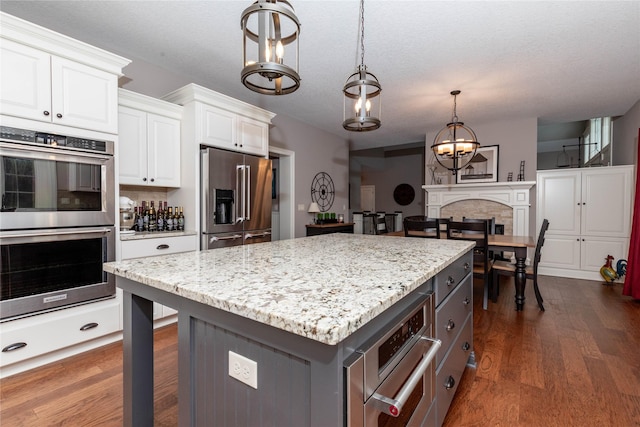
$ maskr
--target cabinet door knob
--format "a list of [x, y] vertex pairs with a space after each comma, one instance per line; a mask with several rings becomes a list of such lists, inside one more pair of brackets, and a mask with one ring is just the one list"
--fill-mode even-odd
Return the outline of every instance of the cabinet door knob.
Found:
[[150, 181], [153, 182], [156, 180], [153, 178], [151, 178]]
[[465, 342], [462, 346], [462, 348], [464, 351], [468, 351], [470, 349], [470, 345], [469, 343], [465, 341]]
[[449, 376], [446, 380], [444, 384], [444, 387], [448, 390], [454, 387], [455, 385], [455, 379], [451, 376]]
[[144, 176], [142, 180], [145, 182], [147, 181], [147, 178], [145, 177]]
[[50, 112], [45, 110], [46, 111], [43, 111], [44, 116], [49, 116], [50, 114]]
[[453, 329], [455, 328], [455, 322], [451, 319], [450, 318], [447, 324], [446, 329], [448, 331], [454, 330]]
[[62, 118], [62, 114], [61, 113], [57, 113], [56, 116], [58, 118]]
[[455, 283], [455, 279], [451, 276], [448, 276], [447, 280], [446, 281], [446, 285], [449, 286], [453, 285]]
[[471, 301], [470, 301], [469, 297], [465, 297], [464, 301], [463, 299], [463, 304], [465, 305], [469, 305]]

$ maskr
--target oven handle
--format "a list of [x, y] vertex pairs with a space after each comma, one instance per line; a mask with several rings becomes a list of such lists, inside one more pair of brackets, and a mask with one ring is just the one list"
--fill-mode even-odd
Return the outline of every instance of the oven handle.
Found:
[[434, 358], [441, 345], [441, 341], [436, 339], [428, 338], [423, 336], [419, 339], [432, 342], [433, 344], [425, 356], [412, 373], [408, 380], [394, 398], [390, 398], [377, 393], [372, 394], [372, 398], [383, 404], [376, 405], [380, 410], [389, 415], [395, 417], [399, 416], [403, 407], [416, 385], [422, 377]]
[[3, 237], [5, 238], [21, 238], [25, 237], [48, 236], [67, 235], [88, 234], [103, 233], [105, 234], [111, 232], [111, 229], [107, 228], [102, 229], [90, 229], [84, 230], [62, 231], [57, 231], [49, 233], [40, 233], [36, 232], [27, 234], [10, 234]]

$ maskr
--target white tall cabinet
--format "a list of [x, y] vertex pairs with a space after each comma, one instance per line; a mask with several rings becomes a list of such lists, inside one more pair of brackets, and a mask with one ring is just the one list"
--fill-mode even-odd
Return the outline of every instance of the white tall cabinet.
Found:
[[612, 255], [616, 261], [627, 257], [631, 225], [631, 209], [633, 197], [633, 166], [617, 166], [613, 167], [542, 171], [537, 173], [537, 230], [545, 218], [549, 220], [549, 228], [546, 234], [539, 270], [540, 274], [596, 280], [601, 280], [599, 269], [605, 262], [606, 255]]

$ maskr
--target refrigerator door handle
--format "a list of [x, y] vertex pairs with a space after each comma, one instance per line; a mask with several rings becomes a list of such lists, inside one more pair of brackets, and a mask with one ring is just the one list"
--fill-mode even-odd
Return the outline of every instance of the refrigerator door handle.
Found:
[[246, 202], [245, 219], [250, 221], [251, 217], [251, 165], [245, 165], [246, 171], [245, 170], [246, 182], [245, 180], [246, 188]]
[[266, 231], [268, 232], [254, 233], [245, 233], [245, 240], [248, 239], [252, 238], [265, 237], [270, 235], [273, 233]]
[[235, 235], [220, 237], [214, 236], [209, 238], [209, 243], [212, 243], [218, 241], [232, 240], [240, 238], [242, 238], [242, 235], [238, 234], [233, 234]]
[[[236, 224], [244, 221], [245, 190], [244, 183], [244, 165], [236, 165], [236, 195], [241, 197], [237, 197], [241, 202], [236, 204]], [[240, 171], [240, 180], [238, 177]]]

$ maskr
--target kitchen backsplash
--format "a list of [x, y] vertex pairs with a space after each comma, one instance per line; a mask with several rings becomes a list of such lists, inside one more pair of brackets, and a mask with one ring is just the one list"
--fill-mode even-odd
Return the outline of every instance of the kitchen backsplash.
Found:
[[153, 201], [156, 203], [159, 201], [167, 201], [168, 194], [166, 188], [152, 188], [141, 186], [120, 185], [120, 196], [125, 196], [136, 202], [136, 206], [141, 206], [141, 201]]

